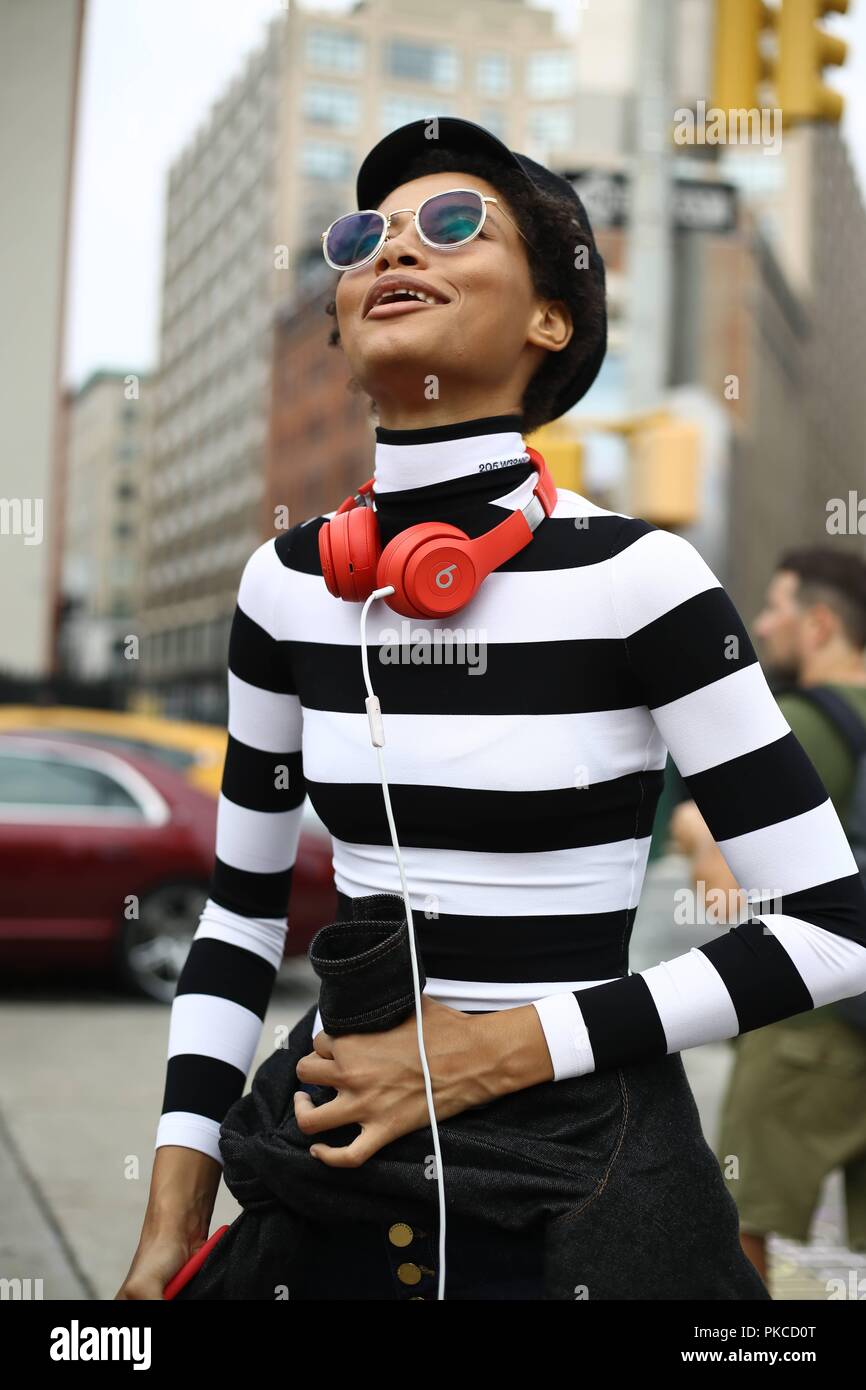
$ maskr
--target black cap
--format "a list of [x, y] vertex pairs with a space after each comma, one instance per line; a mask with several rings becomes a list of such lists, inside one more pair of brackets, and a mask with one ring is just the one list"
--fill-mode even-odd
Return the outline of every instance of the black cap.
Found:
[[[604, 262], [598, 250], [584, 205], [570, 182], [529, 157], [511, 150], [489, 130], [473, 122], [460, 118], [444, 116], [418, 119], [391, 131], [371, 149], [360, 166], [356, 185], [359, 210], [376, 208], [387, 195], [403, 181], [403, 171], [418, 154], [436, 145], [428, 134], [435, 119], [437, 140], [459, 152], [480, 152], [521, 173], [533, 185], [555, 195], [573, 208], [581, 229], [589, 236], [589, 266], [600, 274], [604, 285]], [[597, 341], [589, 355], [579, 366], [573, 378], [563, 385], [556, 399], [556, 418], [566, 412], [586, 394], [599, 372], [607, 348], [607, 316], [603, 296], [601, 325]]]

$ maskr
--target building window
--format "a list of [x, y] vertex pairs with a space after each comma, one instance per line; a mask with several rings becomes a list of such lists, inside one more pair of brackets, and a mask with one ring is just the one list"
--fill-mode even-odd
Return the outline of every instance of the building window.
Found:
[[459, 62], [456, 50], [445, 46], [415, 42], [403, 39], [393, 39], [387, 45], [385, 51], [385, 69], [391, 77], [446, 89], [453, 89], [457, 84], [459, 73]]
[[477, 66], [477, 83], [480, 93], [487, 96], [505, 96], [510, 92], [511, 84], [510, 58], [506, 53], [490, 52], [479, 55]]
[[312, 68], [352, 75], [360, 74], [363, 67], [364, 48], [362, 39], [356, 34], [338, 30], [314, 28], [307, 31], [306, 52], [307, 65]]
[[303, 173], [314, 178], [339, 180], [350, 178], [354, 168], [353, 150], [345, 146], [315, 141], [306, 141], [303, 146], [302, 161]]
[[400, 126], [416, 120], [432, 120], [436, 115], [453, 115], [451, 104], [436, 98], [435, 110], [431, 110], [431, 102], [420, 97], [393, 94], [383, 98], [380, 115], [380, 135], [384, 136]]
[[537, 145], [550, 150], [568, 149], [573, 143], [573, 113], [569, 107], [538, 108], [530, 114], [529, 123], [530, 138]]
[[571, 49], [538, 51], [529, 55], [526, 75], [527, 95], [532, 98], [555, 98], [570, 95], [575, 87], [573, 55]]
[[304, 94], [303, 112], [306, 120], [316, 124], [324, 125], [341, 130], [355, 130], [359, 122], [359, 100], [357, 92], [347, 87], [331, 86], [320, 84], [311, 84], [306, 87]]

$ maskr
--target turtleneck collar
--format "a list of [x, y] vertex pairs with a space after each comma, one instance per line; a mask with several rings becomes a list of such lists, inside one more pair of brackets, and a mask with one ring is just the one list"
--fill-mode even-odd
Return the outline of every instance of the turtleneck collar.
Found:
[[481, 474], [495, 474], [500, 470], [530, 463], [522, 433], [522, 415], [513, 413], [483, 417], [438, 426], [410, 429], [393, 429], [377, 426], [375, 430], [374, 495], [379, 499], [387, 494], [420, 488]]
[[373, 496], [383, 546], [405, 528], [425, 520], [452, 523], [472, 537], [480, 536], [505, 519], [507, 511], [527, 505], [536, 482], [536, 471], [528, 456], [522, 434], [522, 417], [517, 414], [504, 414], [420, 429], [396, 430], [377, 426]]

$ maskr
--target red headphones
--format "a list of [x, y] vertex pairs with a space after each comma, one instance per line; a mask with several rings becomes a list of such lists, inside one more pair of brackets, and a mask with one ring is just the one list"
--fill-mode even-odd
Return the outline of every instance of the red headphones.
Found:
[[474, 539], [454, 525], [441, 522], [420, 522], [401, 532], [382, 549], [377, 519], [370, 494], [375, 480], [371, 479], [340, 505], [333, 518], [323, 524], [318, 535], [322, 571], [329, 593], [350, 602], [363, 602], [375, 589], [392, 585], [395, 591], [384, 600], [396, 612], [411, 618], [449, 616], [470, 601], [487, 575], [523, 548], [544, 516], [550, 516], [557, 502], [557, 488], [542, 456], [528, 445], [526, 450], [539, 476], [529, 503], [479, 538]]

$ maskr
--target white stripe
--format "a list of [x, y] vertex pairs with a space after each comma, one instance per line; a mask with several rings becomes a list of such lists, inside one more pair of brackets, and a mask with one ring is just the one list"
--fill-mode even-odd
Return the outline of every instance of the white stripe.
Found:
[[[478, 852], [401, 846], [413, 911], [424, 911], [432, 894], [438, 914], [503, 917], [622, 911], [636, 905], [649, 851], [650, 837], [559, 850], [521, 853]], [[351, 844], [333, 837], [336, 888], [353, 898], [384, 891], [403, 894], [392, 845]]]
[[293, 694], [281, 694], [260, 688], [242, 679], [228, 670], [228, 695], [229, 705], [228, 732], [236, 739], [247, 746], [266, 752], [297, 752], [301, 749], [303, 717], [299, 697]]
[[595, 1070], [595, 1060], [584, 1019], [574, 993], [554, 993], [532, 1000], [540, 1019], [553, 1066], [554, 1074], [553, 1079], [557, 1081], [587, 1074]]
[[696, 548], [685, 537], [660, 529], [646, 533], [614, 557], [612, 569], [617, 610], [623, 636], [628, 637], [685, 601], [711, 588], [720, 588], [720, 582]]
[[857, 866], [832, 801], [828, 798], [814, 809], [757, 830], [719, 841], [718, 846], [739, 885], [749, 894], [760, 893], [766, 898], [793, 893], [857, 873]]
[[790, 915], [769, 913], [761, 916], [761, 920], [777, 938], [794, 963], [817, 1007], [866, 991], [866, 948], [858, 943]]
[[[438, 1002], [462, 1012], [491, 1011], [523, 1006], [533, 1003], [539, 1008], [538, 994], [546, 996], [543, 1002], [548, 1015], [554, 1010], [560, 1015], [567, 1010], [569, 1019], [574, 1021], [573, 1045], [578, 1045], [582, 1037], [586, 1049], [580, 1053], [581, 1061], [591, 1063], [579, 1072], [568, 1072], [575, 1076], [593, 1068], [592, 1053], [582, 1016], [579, 1012], [572, 990], [591, 988], [608, 980], [586, 980], [520, 983], [455, 980], [428, 976], [423, 993]], [[323, 1027], [320, 1012], [317, 1008], [312, 1030], [313, 1038]], [[564, 1001], [572, 1000], [574, 1011], [566, 1003], [552, 1004], [553, 999]]]
[[221, 906], [208, 898], [202, 911], [199, 923], [194, 935], [194, 940], [205, 938], [215, 939], [248, 951], [262, 958], [277, 971], [280, 967], [283, 959], [288, 918], [247, 918]]
[[704, 952], [697, 948], [692, 949], [670, 961], [664, 961], [640, 973], [651, 994], [665, 1034], [668, 1054], [715, 1040], [721, 1040], [738, 1035], [739, 1024], [733, 1001], [721, 977]]
[[242, 611], [270, 635], [274, 636], [271, 615], [273, 611], [276, 594], [282, 590], [277, 580], [287, 572], [275, 550], [275, 538], [269, 538], [252, 552], [245, 564], [238, 587], [237, 602]]
[[390, 444], [376, 440], [374, 458], [374, 491], [381, 494], [433, 484], [486, 470], [483, 465], [520, 461], [529, 462], [521, 431], [515, 430], [488, 433], [464, 438], [412, 444]]
[[207, 1154], [215, 1159], [222, 1165], [223, 1161], [219, 1148], [220, 1124], [210, 1118], [186, 1111], [168, 1111], [161, 1116], [157, 1127], [155, 1149], [163, 1145], [177, 1145], [194, 1149]]
[[[435, 633], [450, 630], [487, 643], [531, 644], [541, 642], [596, 639], [620, 640], [610, 591], [611, 561], [606, 559], [595, 564], [564, 569], [493, 573], [486, 578], [472, 601], [447, 619], [411, 619], [409, 631]], [[276, 605], [273, 622], [277, 638], [298, 640], [359, 648], [359, 605], [337, 601], [328, 591], [321, 576], [285, 569], [273, 580], [283, 598]], [[395, 642], [395, 633], [401, 633], [403, 618], [382, 599], [371, 604], [367, 625], [367, 646], [376, 647]], [[375, 668], [371, 672], [375, 689]]]
[[[641, 770], [662, 770], [667, 752], [649, 711], [642, 706], [623, 710], [551, 715], [474, 715], [462, 719], [452, 714], [399, 714], [383, 711], [386, 768], [389, 783], [509, 791], [541, 791], [593, 785]], [[339, 784], [379, 783], [378, 766], [370, 741], [367, 715], [305, 708], [307, 740], [304, 758], [304, 776], [311, 781]]]
[[761, 667], [756, 661], [686, 695], [654, 708], [653, 715], [663, 740], [670, 750], [681, 776], [688, 777], [762, 748], [788, 734], [790, 727], [772, 695]]
[[199, 993], [181, 993], [175, 995], [171, 1013], [168, 1048], [168, 1058], [184, 1054], [193, 1054], [213, 1058], [231, 1065], [246, 1075], [257, 1047], [263, 1024], [258, 1015], [234, 1001], [221, 996]]
[[216, 854], [223, 863], [237, 869], [261, 873], [284, 872], [294, 864], [300, 834], [304, 803], [295, 808], [284, 812], [259, 812], [238, 806], [220, 793], [218, 804], [216, 843]]

